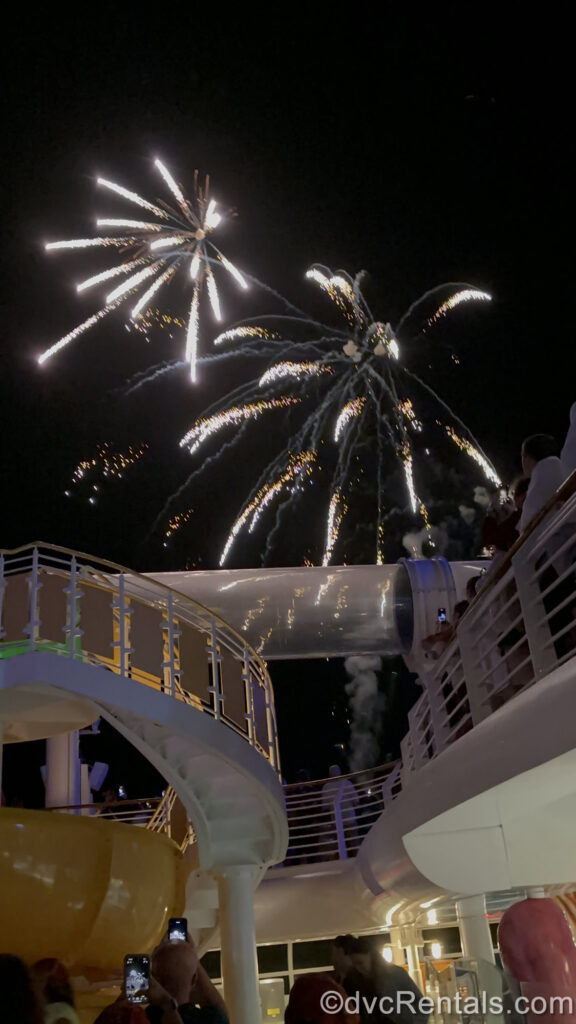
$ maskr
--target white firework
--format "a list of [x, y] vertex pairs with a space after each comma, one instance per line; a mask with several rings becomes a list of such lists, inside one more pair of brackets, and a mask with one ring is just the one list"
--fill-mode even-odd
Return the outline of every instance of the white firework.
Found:
[[[208, 177], [203, 188], [199, 186], [197, 174], [192, 197], [188, 199], [165, 165], [157, 159], [155, 165], [177, 205], [177, 210], [166, 204], [152, 203], [133, 192], [104, 178], [97, 178], [98, 185], [153, 215], [155, 220], [138, 220], [114, 217], [99, 218], [95, 223], [102, 235], [47, 243], [46, 251], [110, 248], [122, 251], [122, 262], [93, 275], [77, 285], [77, 291], [81, 292], [119, 276], [131, 274], [106, 296], [104, 306], [81, 324], [49, 347], [37, 359], [42, 365], [125, 301], [131, 300], [128, 316], [130, 322], [145, 314], [151, 300], [163, 286], [169, 282], [180, 268], [185, 267], [193, 291], [188, 322], [185, 329], [185, 357], [190, 367], [190, 378], [195, 381], [198, 346], [200, 296], [205, 283], [214, 318], [219, 322], [222, 318], [222, 309], [213, 270], [221, 266], [243, 291], [248, 287], [245, 277], [217, 248], [211, 236], [222, 220], [214, 199], [208, 198]], [[140, 288], [149, 278], [154, 278], [141, 293]]]

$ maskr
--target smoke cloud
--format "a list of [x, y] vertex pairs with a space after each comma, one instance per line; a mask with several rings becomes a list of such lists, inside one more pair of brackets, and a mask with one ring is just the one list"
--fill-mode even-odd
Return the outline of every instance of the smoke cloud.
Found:
[[349, 656], [345, 661], [345, 669], [351, 678], [344, 688], [350, 699], [350, 706], [352, 715], [350, 737], [350, 749], [349, 764], [352, 771], [373, 767], [378, 763], [380, 748], [380, 737], [382, 730], [382, 716], [386, 708], [386, 700], [383, 694], [379, 693], [378, 680], [376, 673], [381, 667], [382, 659], [378, 656], [366, 656]]

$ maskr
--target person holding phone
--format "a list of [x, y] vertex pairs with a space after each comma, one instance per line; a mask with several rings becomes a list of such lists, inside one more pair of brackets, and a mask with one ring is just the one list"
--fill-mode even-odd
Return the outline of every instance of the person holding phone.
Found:
[[161, 986], [149, 971], [149, 957], [144, 955], [130, 955], [125, 958], [124, 967], [124, 992], [118, 1000], [104, 1009], [97, 1018], [94, 1024], [148, 1024], [147, 1012], [142, 1004], [147, 1003], [149, 1008], [153, 1007], [157, 1015], [155, 1019], [161, 1024], [183, 1024], [175, 999]]
[[[230, 1024], [225, 1003], [200, 963], [193, 942], [187, 932], [185, 941], [170, 940], [170, 931], [153, 953], [151, 965], [153, 979], [166, 994], [172, 999], [173, 1005], [178, 1011], [182, 1024]], [[173, 1024], [161, 1015], [163, 1009], [150, 1002], [146, 1011], [150, 1024]]]

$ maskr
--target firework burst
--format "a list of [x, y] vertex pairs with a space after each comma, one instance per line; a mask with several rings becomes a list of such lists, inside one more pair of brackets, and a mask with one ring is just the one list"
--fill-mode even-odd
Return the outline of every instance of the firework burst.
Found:
[[38, 363], [43, 364], [112, 311], [125, 303], [128, 309], [128, 324], [137, 324], [139, 318], [145, 315], [161, 288], [172, 280], [176, 273], [183, 271], [192, 290], [188, 319], [185, 325], [185, 361], [189, 364], [191, 380], [196, 381], [200, 315], [200, 300], [204, 287], [216, 321], [221, 321], [222, 313], [218, 288], [214, 271], [222, 268], [243, 291], [248, 287], [246, 279], [215, 245], [213, 235], [222, 219], [214, 199], [209, 198], [209, 178], [201, 187], [196, 171], [192, 198], [187, 198], [167, 168], [159, 159], [154, 163], [176, 206], [163, 203], [152, 203], [133, 192], [104, 178], [97, 178], [98, 186], [143, 210], [154, 219], [100, 218], [95, 225], [102, 234], [95, 237], [53, 242], [46, 245], [46, 251], [112, 249], [120, 254], [121, 261], [77, 284], [77, 292], [83, 292], [100, 285], [107, 287], [116, 278], [124, 278], [106, 294], [103, 307], [39, 355]]
[[[353, 279], [341, 270], [334, 275], [327, 267], [313, 266], [305, 275], [328, 296], [344, 320], [344, 326], [335, 328], [301, 315], [263, 318], [273, 322], [274, 330], [254, 325], [239, 325], [219, 337], [216, 343], [241, 341], [239, 351], [251, 356], [273, 354], [273, 360], [264, 373], [240, 388], [193, 425], [182, 443], [192, 443], [191, 451], [223, 425], [243, 424], [230, 443], [238, 442], [248, 421], [275, 407], [279, 400], [297, 403], [306, 411], [293, 428], [284, 431], [285, 441], [278, 456], [266, 466], [231, 529], [219, 563], [224, 565], [238, 536], [245, 527], [250, 533], [267, 507], [276, 499], [289, 501], [302, 491], [302, 484], [321, 468], [321, 446], [335, 445], [322, 564], [329, 565], [337, 545], [341, 524], [353, 499], [354, 458], [369, 439], [376, 449], [377, 469], [375, 484], [375, 561], [383, 561], [384, 520], [391, 503], [389, 486], [390, 460], [403, 471], [407, 509], [430, 531], [428, 509], [419, 495], [423, 474], [417, 462], [416, 437], [428, 428], [416, 407], [415, 390], [433, 401], [445, 414], [443, 421], [431, 420], [431, 430], [440, 422], [440, 435], [447, 437], [480, 468], [490, 481], [499, 480], [496, 471], [464, 424], [428, 384], [410, 370], [405, 346], [409, 341], [408, 322], [412, 317], [427, 326], [463, 301], [486, 300], [486, 294], [463, 284], [443, 285], [427, 293], [401, 318], [402, 332], [389, 323], [375, 320], [362, 292], [360, 275]], [[435, 299], [436, 313], [425, 320], [419, 306]], [[279, 519], [269, 533], [266, 554], [270, 551]], [[182, 490], [203, 471], [204, 466], [194, 471]], [[437, 304], [448, 289], [453, 289], [451, 297]]]
[[129, 468], [142, 458], [148, 450], [149, 446], [146, 442], [136, 446], [129, 445], [126, 450], [119, 450], [110, 442], [103, 442], [98, 445], [94, 455], [80, 461], [73, 471], [70, 488], [64, 492], [67, 497], [71, 496], [74, 491], [78, 491], [83, 485], [89, 491], [88, 502], [95, 505], [100, 484], [110, 479], [121, 479]]

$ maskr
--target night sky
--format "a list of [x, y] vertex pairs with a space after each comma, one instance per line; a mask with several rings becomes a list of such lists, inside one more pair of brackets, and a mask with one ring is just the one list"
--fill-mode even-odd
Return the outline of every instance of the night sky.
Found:
[[[211, 173], [213, 192], [223, 207], [238, 209], [219, 237], [225, 252], [240, 266], [297, 302], [311, 305], [303, 271], [313, 262], [368, 272], [366, 292], [380, 318], [394, 322], [418, 295], [442, 280], [467, 280], [494, 294], [492, 306], [458, 311], [440, 337], [457, 349], [462, 364], [442, 383], [447, 397], [481, 441], [506, 480], [518, 473], [520, 440], [537, 430], [563, 437], [574, 392], [567, 215], [568, 150], [571, 109], [567, 67], [560, 53], [561, 24], [529, 22], [524, 4], [439, 4], [424, 18], [417, 4], [319, 11], [319, 17], [280, 7], [275, 18], [229, 17], [224, 8], [156, 7], [150, 11], [104, 3], [71, 16], [21, 11], [5, 41], [3, 270], [4, 300], [0, 362], [2, 548], [40, 539], [88, 551], [141, 569], [182, 568], [188, 556], [215, 567], [225, 532], [258, 472], [259, 441], [253, 447], [254, 467], [242, 458], [207, 477], [196, 527], [171, 550], [146, 537], [163, 501], [183, 480], [188, 464], [174, 443], [205, 406], [235, 384], [238, 366], [205, 369], [195, 390], [179, 375], [127, 399], [121, 390], [132, 375], [180, 349], [160, 334], [150, 345], [113, 319], [87, 334], [41, 370], [36, 363], [37, 354], [93, 311], [96, 295], [79, 300], [73, 287], [94, 265], [85, 254], [44, 254], [46, 240], [92, 234], [94, 216], [111, 207], [93, 187], [99, 173], [153, 199], [160, 194], [151, 160], [160, 155], [184, 184], [196, 167]], [[154, 456], [107, 489], [96, 506], [63, 497], [74, 466], [102, 441], [152, 441]], [[268, 310], [264, 292], [238, 297], [233, 287], [222, 292], [228, 320]], [[325, 692], [341, 692], [342, 667], [336, 665]], [[282, 690], [309, 681], [305, 666], [296, 680], [283, 674]], [[185, 311], [174, 289], [173, 314]], [[294, 517], [293, 529], [300, 535], [307, 525]], [[136, 215], [120, 204], [115, 215]], [[249, 565], [256, 551], [239, 552]]]

